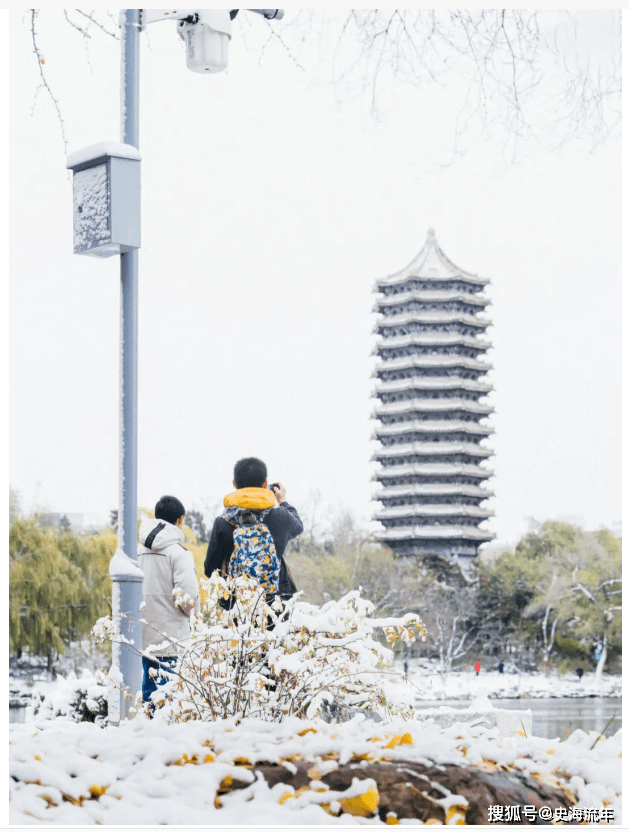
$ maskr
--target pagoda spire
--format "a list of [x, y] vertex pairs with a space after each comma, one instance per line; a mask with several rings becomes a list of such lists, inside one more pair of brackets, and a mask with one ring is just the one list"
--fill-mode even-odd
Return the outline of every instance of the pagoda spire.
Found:
[[494, 513], [482, 505], [493, 494], [483, 486], [492, 473], [484, 464], [493, 452], [482, 443], [494, 430], [485, 421], [494, 410], [485, 400], [493, 388], [484, 378], [492, 366], [483, 359], [491, 345], [484, 335], [491, 322], [483, 313], [490, 302], [484, 292], [489, 281], [457, 267], [438, 246], [434, 229], [430, 228], [423, 248], [407, 267], [378, 281], [374, 285], [377, 341], [374, 352], [379, 359], [372, 375], [376, 380], [373, 438], [381, 444], [372, 459], [379, 464], [373, 479], [380, 484], [374, 498], [383, 505], [374, 517], [384, 528], [377, 537], [401, 556], [441, 556], [458, 560], [463, 567], [479, 554], [479, 547], [495, 536], [479, 526]]

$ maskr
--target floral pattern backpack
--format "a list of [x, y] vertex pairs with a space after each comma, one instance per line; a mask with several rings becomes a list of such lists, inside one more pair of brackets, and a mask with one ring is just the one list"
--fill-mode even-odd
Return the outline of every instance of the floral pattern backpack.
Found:
[[279, 584], [280, 563], [273, 538], [264, 520], [267, 511], [257, 512], [242, 510], [235, 516], [224, 515], [226, 520], [234, 526], [233, 537], [233, 551], [228, 563], [227, 572], [232, 577], [244, 573], [253, 579], [264, 589], [267, 596], [277, 595]]

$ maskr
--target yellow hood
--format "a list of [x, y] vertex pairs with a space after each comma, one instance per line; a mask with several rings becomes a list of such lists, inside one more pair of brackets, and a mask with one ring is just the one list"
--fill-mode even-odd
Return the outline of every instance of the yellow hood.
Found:
[[240, 489], [225, 496], [223, 503], [224, 507], [234, 507], [260, 510], [274, 507], [276, 504], [275, 496], [269, 489], [258, 487], [249, 487]]

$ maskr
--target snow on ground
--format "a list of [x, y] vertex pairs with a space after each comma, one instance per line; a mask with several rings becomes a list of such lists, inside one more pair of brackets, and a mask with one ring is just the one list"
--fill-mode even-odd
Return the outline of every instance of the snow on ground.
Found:
[[[243, 766], [243, 762], [269, 761], [289, 765], [298, 759], [322, 766], [324, 757], [342, 764], [356, 759], [359, 780], [361, 755], [465, 765], [490, 761], [515, 765], [518, 769], [549, 777], [554, 770], [564, 771], [567, 787], [577, 796], [577, 805], [587, 808], [613, 807], [617, 824], [621, 819], [621, 733], [594, 743], [596, 737], [577, 730], [564, 743], [531, 736], [500, 737], [495, 728], [478, 735], [471, 726], [457, 723], [445, 730], [429, 722], [397, 720], [383, 727], [359, 716], [341, 725], [287, 718], [281, 725], [248, 718], [236, 727], [232, 719], [217, 723], [196, 722], [170, 725], [157, 718], [151, 721], [139, 717], [118, 727], [101, 728], [89, 723], [73, 723], [63, 718], [36, 721], [10, 726], [10, 824], [95, 824], [148, 825], [155, 824], [208, 825], [251, 824], [253, 819], [268, 825], [382, 824], [380, 820], [342, 815], [334, 818], [319, 805], [342, 797], [311, 789], [298, 796], [288, 795], [283, 783], [270, 788]], [[215, 799], [218, 788], [228, 776], [251, 779], [251, 786]], [[372, 785], [372, 781], [353, 782], [357, 795]]]
[[[449, 699], [471, 699], [484, 694], [492, 698], [541, 698], [602, 696], [619, 698], [622, 694], [622, 677], [614, 675], [604, 675], [598, 686], [593, 672], [584, 674], [580, 683], [575, 673], [560, 674], [555, 671], [547, 673], [543, 671], [501, 674], [496, 670], [487, 671], [481, 669], [478, 677], [473, 669], [455, 670], [447, 674], [439, 672], [437, 663], [423, 661], [419, 663], [409, 662], [409, 680], [414, 686], [417, 698], [428, 700]], [[395, 669], [402, 670], [399, 662]]]
[[[36, 715], [29, 708], [26, 723], [10, 725], [10, 823], [20, 825], [38, 824], [205, 825], [251, 824], [252, 818], [263, 819], [265, 825], [292, 825], [380, 824], [379, 819], [329, 815], [319, 803], [332, 803], [330, 795], [314, 790], [286, 798], [287, 786], [270, 788], [264, 781], [252, 782], [248, 788], [221, 796], [222, 807], [215, 805], [217, 790], [226, 777], [251, 773], [235, 760], [282, 762], [289, 768], [293, 759], [317, 763], [330, 754], [342, 764], [364, 755], [440, 763], [505, 763], [545, 777], [558, 770], [582, 808], [614, 808], [616, 823], [621, 823], [621, 731], [607, 739], [576, 729], [565, 742], [501, 730], [464, 712], [453, 713], [451, 726], [416, 704], [418, 720], [377, 724], [360, 716], [342, 725], [291, 718], [279, 725], [249, 718], [236, 727], [233, 721], [168, 725], [158, 717], [150, 722], [141, 716], [118, 727], [104, 727], [53, 715], [66, 712], [76, 690], [84, 690], [88, 703], [104, 693], [93, 675], [87, 672], [47, 683], [40, 679], [31, 688], [25, 680], [11, 679], [13, 692], [26, 694], [35, 690], [44, 695], [44, 705]], [[478, 677], [473, 670], [439, 674], [434, 665], [410, 663], [409, 679], [421, 699], [470, 699], [474, 713], [494, 710], [488, 698], [521, 697], [620, 696], [620, 677], [605, 677], [597, 690], [591, 673], [580, 683], [569, 676], [535, 673], [509, 675], [482, 671]], [[406, 736], [406, 742], [390, 749], [391, 738]], [[354, 782], [358, 793], [373, 781]]]
[[[539, 699], [561, 697], [622, 697], [622, 676], [605, 675], [597, 686], [594, 673], [585, 673], [580, 683], [574, 674], [561, 675], [556, 672], [499, 673], [495, 670], [489, 671], [482, 670], [477, 677], [474, 670], [458, 669], [446, 674], [439, 672], [437, 662], [411, 660], [409, 664], [408, 679], [414, 691], [416, 700], [475, 699], [480, 696], [487, 696], [491, 699], [524, 698]], [[68, 684], [62, 676], [53, 682], [47, 681], [45, 672], [38, 668], [39, 672], [27, 680], [13, 675], [14, 671], [10, 671], [10, 701], [16, 705], [28, 705], [32, 695], [58, 695], [57, 691], [67, 688]], [[90, 657], [92, 672], [103, 660], [102, 656]], [[399, 660], [392, 669], [401, 675], [404, 671]], [[66, 676], [70, 680], [76, 677], [70, 671]], [[81, 678], [81, 672], [76, 675]]]

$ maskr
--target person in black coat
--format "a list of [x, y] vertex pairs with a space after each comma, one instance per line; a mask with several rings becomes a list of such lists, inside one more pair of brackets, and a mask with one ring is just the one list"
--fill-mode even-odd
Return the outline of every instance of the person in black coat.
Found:
[[285, 501], [286, 491], [281, 483], [268, 484], [267, 467], [261, 460], [252, 457], [242, 459], [235, 464], [233, 484], [236, 490], [224, 497], [225, 514], [215, 519], [210, 536], [204, 567], [205, 576], [209, 577], [217, 570], [226, 575], [230, 557], [233, 551], [233, 533], [236, 524], [245, 517], [248, 521], [252, 516], [266, 525], [273, 539], [280, 567], [278, 586], [278, 594], [285, 599], [292, 597], [296, 589], [284, 558], [284, 553], [288, 542], [303, 533], [303, 525], [296, 508]]

